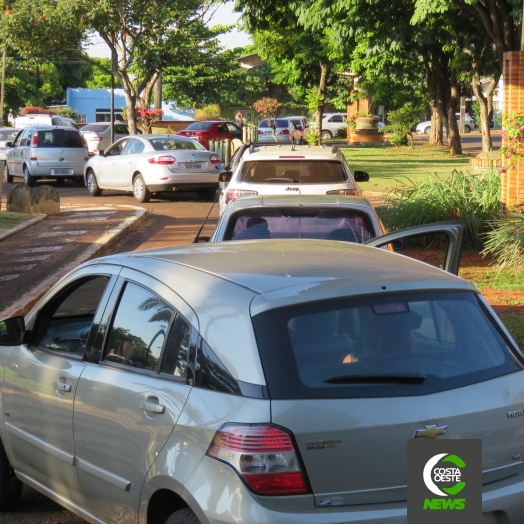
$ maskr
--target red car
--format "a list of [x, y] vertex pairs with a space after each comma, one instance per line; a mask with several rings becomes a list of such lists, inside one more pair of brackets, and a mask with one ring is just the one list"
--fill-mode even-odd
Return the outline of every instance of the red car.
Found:
[[236, 138], [242, 140], [242, 129], [233, 123], [226, 121], [198, 121], [191, 124], [184, 130], [179, 131], [178, 135], [189, 137], [200, 142], [205, 148], [209, 149], [209, 140], [230, 139], [230, 140]]

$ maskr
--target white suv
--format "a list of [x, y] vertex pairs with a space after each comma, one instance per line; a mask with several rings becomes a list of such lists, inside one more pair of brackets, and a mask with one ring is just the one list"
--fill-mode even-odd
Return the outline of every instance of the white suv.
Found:
[[338, 130], [346, 127], [347, 123], [347, 118], [346, 113], [325, 113], [323, 114], [321, 135], [324, 140], [336, 137]]
[[362, 171], [356, 171], [353, 175], [344, 157], [336, 148], [282, 145], [255, 143], [241, 147], [233, 159], [230, 170], [219, 174], [219, 181], [224, 182], [231, 180], [220, 198], [220, 208], [221, 214], [230, 202], [243, 196], [266, 195], [333, 195], [362, 196], [355, 181], [368, 181], [369, 175]]

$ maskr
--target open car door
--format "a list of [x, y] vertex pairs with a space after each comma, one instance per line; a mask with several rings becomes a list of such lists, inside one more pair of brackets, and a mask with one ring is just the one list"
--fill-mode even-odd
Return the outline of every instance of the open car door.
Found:
[[430, 235], [443, 235], [447, 240], [447, 245], [442, 268], [446, 271], [458, 276], [464, 230], [467, 222], [463, 220], [454, 221], [442, 222], [410, 227], [388, 233], [367, 241], [363, 244], [370, 246], [379, 248], [399, 241], [404, 242], [408, 239]]

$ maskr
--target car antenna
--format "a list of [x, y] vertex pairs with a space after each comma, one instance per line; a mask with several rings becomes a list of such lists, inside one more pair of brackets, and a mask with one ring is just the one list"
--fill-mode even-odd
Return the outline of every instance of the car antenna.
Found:
[[205, 219], [196, 236], [193, 241], [194, 244], [199, 243], [198, 241], [201, 233], [207, 221], [214, 206], [217, 201], [219, 194], [218, 187], [211, 207]]

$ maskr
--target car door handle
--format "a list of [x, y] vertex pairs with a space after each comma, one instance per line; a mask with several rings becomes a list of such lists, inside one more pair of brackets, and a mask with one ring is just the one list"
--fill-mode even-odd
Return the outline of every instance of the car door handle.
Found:
[[67, 383], [59, 382], [60, 381], [55, 381], [53, 384], [53, 388], [58, 391], [67, 392], [71, 392], [72, 386], [71, 388], [71, 384]]
[[165, 411], [165, 406], [148, 402], [142, 401], [144, 402], [140, 402], [139, 406], [142, 410], [150, 412], [157, 414], [163, 414]]

